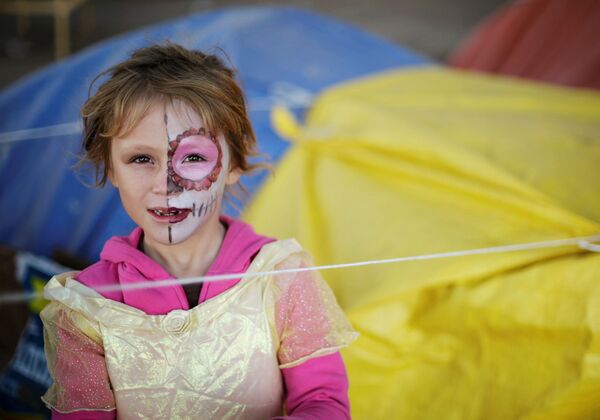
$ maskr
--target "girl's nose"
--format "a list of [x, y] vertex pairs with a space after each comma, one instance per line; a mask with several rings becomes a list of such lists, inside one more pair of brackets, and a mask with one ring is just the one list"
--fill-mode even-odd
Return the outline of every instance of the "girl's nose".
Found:
[[159, 168], [154, 175], [154, 181], [152, 185], [152, 192], [158, 195], [168, 195], [168, 187], [169, 177], [168, 172], [166, 168]]
[[167, 178], [167, 194], [172, 195], [178, 194], [183, 191], [183, 188], [174, 182], [170, 175]]
[[153, 187], [153, 193], [160, 195], [176, 195], [183, 191], [182, 187], [176, 184], [168, 173], [167, 168], [158, 170], [154, 180]]

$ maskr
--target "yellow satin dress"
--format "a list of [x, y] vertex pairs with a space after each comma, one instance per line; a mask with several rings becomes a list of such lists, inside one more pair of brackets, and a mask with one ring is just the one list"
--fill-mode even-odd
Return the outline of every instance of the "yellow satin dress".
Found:
[[[265, 419], [282, 414], [283, 388], [280, 369], [295, 366], [310, 358], [331, 353], [351, 342], [356, 336], [329, 288], [316, 272], [244, 277], [238, 285], [190, 310], [174, 310], [165, 315], [151, 315], [122, 303], [107, 299], [73, 279], [71, 272], [51, 279], [45, 290], [45, 297], [52, 301], [42, 313], [45, 329], [46, 353], [50, 372], [55, 382], [42, 399], [50, 408], [65, 413], [83, 410], [117, 410], [119, 419], [181, 419], [188, 418], [221, 419], [229, 418]], [[247, 273], [308, 266], [309, 258], [293, 239], [265, 245], [249, 268]]]

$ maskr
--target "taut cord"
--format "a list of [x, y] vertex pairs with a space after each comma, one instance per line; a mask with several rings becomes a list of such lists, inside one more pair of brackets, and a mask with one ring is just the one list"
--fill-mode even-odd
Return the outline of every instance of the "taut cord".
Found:
[[[122, 285], [120, 284], [114, 285], [100, 286], [94, 289], [98, 292], [104, 292], [163, 287], [230, 280], [240, 278], [248, 278], [281, 274], [287, 274], [314, 271], [318, 271], [394, 263], [461, 257], [465, 256], [491, 254], [549, 248], [576, 246], [583, 250], [594, 252], [600, 252], [600, 245], [593, 243], [600, 240], [600, 234], [590, 236], [528, 243], [516, 244], [449, 252], [438, 253], [356, 262], [287, 269], [245, 273], [239, 273], [183, 278], [145, 281]], [[42, 293], [37, 292], [27, 293], [19, 292], [0, 295], [0, 304], [17, 303], [43, 297]]]

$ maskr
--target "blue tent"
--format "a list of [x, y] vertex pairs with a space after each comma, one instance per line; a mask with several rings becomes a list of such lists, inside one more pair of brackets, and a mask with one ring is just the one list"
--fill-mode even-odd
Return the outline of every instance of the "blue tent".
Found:
[[[98, 44], [23, 79], [0, 93], [0, 204], [4, 214], [0, 221], [0, 243], [19, 249], [49, 256], [56, 248], [90, 261], [96, 260], [103, 244], [109, 236], [128, 233], [133, 224], [121, 207], [118, 196], [113, 188], [91, 189], [83, 185], [72, 169], [80, 149], [79, 109], [87, 97], [89, 84], [98, 73], [127, 57], [134, 49], [153, 43], [169, 40], [194, 48], [222, 54], [221, 49], [226, 52], [226, 59], [239, 70], [239, 76], [248, 99], [252, 119], [261, 149], [276, 163], [288, 145], [271, 130], [268, 111], [275, 104], [282, 104], [295, 110], [300, 116], [315, 94], [336, 83], [392, 68], [429, 64], [426, 60], [387, 41], [340, 22], [302, 10], [286, 8], [261, 7], [229, 9], [189, 16], [132, 32]], [[245, 179], [244, 183], [251, 193], [264, 180], [264, 174]]]

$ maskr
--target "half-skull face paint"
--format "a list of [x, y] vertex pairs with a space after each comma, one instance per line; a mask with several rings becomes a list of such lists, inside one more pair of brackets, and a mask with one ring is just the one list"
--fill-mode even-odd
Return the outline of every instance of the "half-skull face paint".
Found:
[[[184, 103], [175, 103], [174, 106], [167, 106], [165, 110], [165, 121], [168, 145], [167, 158], [167, 195], [168, 243], [178, 243], [188, 238], [219, 208], [224, 191], [226, 174], [229, 163], [228, 148], [222, 135], [218, 137], [204, 128], [201, 118]], [[164, 215], [160, 211], [155, 216], [160, 220]]]
[[119, 190], [122, 202], [127, 212], [144, 231], [147, 239], [164, 244], [176, 244], [185, 241], [207, 223], [218, 223], [218, 214], [226, 185], [230, 180], [230, 163], [229, 150], [223, 134], [215, 135], [206, 129], [200, 116], [182, 102], [174, 102], [163, 106], [159, 104], [153, 106], [139, 124], [123, 138], [115, 138], [112, 145], [111, 154], [112, 163], [111, 180]]

